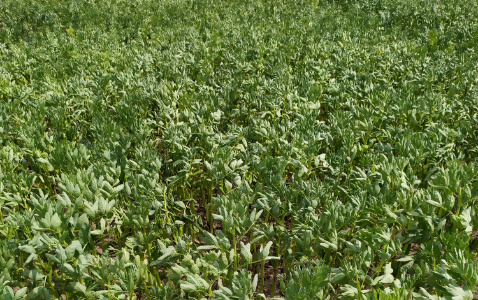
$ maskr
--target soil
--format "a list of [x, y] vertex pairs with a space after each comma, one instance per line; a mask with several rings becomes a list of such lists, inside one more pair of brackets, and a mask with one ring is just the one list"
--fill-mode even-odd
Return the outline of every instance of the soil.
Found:
[[416, 243], [411, 243], [410, 252], [409, 250], [409, 255], [413, 255], [417, 253], [419, 248], [420, 248], [420, 245]]
[[472, 235], [472, 240], [474, 240], [478, 238], [478, 230], [476, 231], [474, 231]]
[[[204, 207], [203, 206], [199, 206], [198, 202], [196, 200], [195, 207], [196, 213], [199, 215], [202, 221], [203, 226], [203, 229], [209, 232], [210, 230], [210, 225], [207, 219], [207, 213]], [[213, 234], [215, 234], [217, 230], [222, 230], [222, 222], [217, 220], [213, 220]]]
[[[115, 243], [115, 241], [114, 237], [110, 236], [106, 236], [108, 237], [104, 237], [104, 241], [107, 246], [109, 246]], [[103, 253], [101, 240], [95, 244], [95, 248], [98, 255], [102, 255]], [[117, 251], [110, 251], [109, 254], [110, 257], [115, 257], [115, 252]]]
[[[283, 298], [283, 296], [280, 292], [280, 288], [279, 279], [277, 277], [275, 293], [273, 298], [271, 294], [274, 283], [274, 270], [273, 265], [269, 264], [265, 267], [264, 288], [263, 292], [265, 296], [266, 294], [266, 299], [277, 298]], [[280, 272], [282, 270], [278, 268], [278, 277], [279, 277]]]

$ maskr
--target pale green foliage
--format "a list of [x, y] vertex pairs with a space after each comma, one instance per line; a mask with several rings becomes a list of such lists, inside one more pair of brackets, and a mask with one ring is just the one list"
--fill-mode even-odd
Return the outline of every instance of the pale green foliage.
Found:
[[0, 299], [108, 299], [264, 299], [269, 296], [300, 299], [473, 299], [478, 281], [477, 255], [478, 201], [478, 5], [476, 1], [413, 0], [248, 0], [244, 1], [180, 0], [1, 0], [0, 5]]

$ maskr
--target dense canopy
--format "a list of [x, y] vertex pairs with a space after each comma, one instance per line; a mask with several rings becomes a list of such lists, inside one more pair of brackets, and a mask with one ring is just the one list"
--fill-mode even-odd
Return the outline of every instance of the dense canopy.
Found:
[[473, 299], [478, 281], [477, 249], [478, 245], [478, 1], [435, 0], [229, 0], [1, 0], [0, 5], [0, 299], [262, 299], [271, 297], [298, 299]]

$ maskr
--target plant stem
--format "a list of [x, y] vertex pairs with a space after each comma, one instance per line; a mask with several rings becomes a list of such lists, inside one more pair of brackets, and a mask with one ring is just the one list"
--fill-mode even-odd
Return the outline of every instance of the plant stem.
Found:
[[[273, 298], [275, 295], [276, 286], [277, 282], [278, 269], [279, 261], [274, 261], [274, 270], [273, 285], [271, 291], [271, 296], [269, 297]], [[281, 240], [280, 235], [276, 244], [276, 256], [278, 257], [282, 256], [280, 255], [281, 249], [280, 244]]]
[[233, 238], [234, 254], [234, 271], [237, 271], [237, 262], [238, 258], [237, 249], [236, 236], [235, 231], [235, 227], [233, 226], [232, 232]]
[[264, 292], [263, 291], [264, 286], [265, 272], [265, 260], [263, 260], [265, 259], [261, 260], [261, 280], [260, 293]]

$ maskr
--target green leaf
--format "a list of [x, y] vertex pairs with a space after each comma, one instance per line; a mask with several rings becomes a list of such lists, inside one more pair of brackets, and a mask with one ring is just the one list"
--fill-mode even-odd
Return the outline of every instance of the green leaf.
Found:
[[27, 287], [24, 287], [20, 289], [15, 293], [15, 298], [18, 299], [22, 298], [22, 297], [27, 293], [28, 289]]
[[198, 287], [193, 283], [188, 282], [184, 281], [180, 281], [180, 286], [181, 290], [182, 290], [187, 293], [192, 293], [197, 291]]
[[205, 292], [209, 290], [209, 284], [202, 278], [198, 275], [189, 273], [188, 275], [187, 273], [187, 280], [185, 281], [180, 281], [179, 283], [182, 290], [188, 293], [190, 293], [198, 291]]
[[63, 205], [65, 207], [70, 207], [72, 203], [68, 195], [64, 192], [60, 196], [59, 193], [56, 197], [57, 201]]
[[58, 245], [56, 248], [56, 256], [60, 262], [61, 264], [67, 261], [67, 257], [68, 259], [67, 254], [65, 250], [62, 246]]
[[226, 188], [226, 192], [230, 192], [232, 190], [232, 186], [231, 182], [227, 181], [229, 180], [224, 180], [224, 183]]
[[265, 261], [268, 256], [269, 256], [270, 247], [271, 247], [273, 243], [274, 242], [270, 241], [262, 248], [262, 245], [259, 255], [259, 260], [261, 260]]
[[33, 270], [24, 270], [23, 273], [24, 275], [33, 280], [36, 281], [42, 280], [45, 276], [39, 271], [35, 269]]
[[252, 262], [252, 258], [253, 258], [252, 254], [250, 250], [251, 244], [248, 243], [246, 246], [241, 240], [240, 244], [241, 254], [243, 257], [246, 263], [249, 264]]
[[346, 285], [340, 288], [342, 292], [341, 296], [352, 297], [356, 297], [358, 293], [358, 289], [357, 288], [352, 286], [348, 284], [346, 284]]
[[85, 213], [81, 215], [78, 219], [78, 223], [81, 229], [82, 224], [83, 225], [90, 225], [90, 220], [89, 222], [88, 215]]
[[389, 284], [393, 282], [394, 282], [394, 278], [393, 275], [389, 274], [385, 274], [387, 275], [384, 275], [380, 281], [380, 283], [385, 284]]
[[13, 289], [9, 286], [5, 286], [3, 290], [3, 299], [6, 300], [13, 300], [15, 296]]
[[80, 241], [76, 240], [73, 240], [70, 245], [65, 249], [66, 255], [69, 258], [71, 258], [75, 256], [75, 253], [79, 253], [77, 254], [79, 255], [83, 253], [83, 249], [81, 244]]
[[33, 246], [27, 245], [23, 245], [18, 247], [21, 251], [32, 254], [36, 253], [36, 251]]
[[213, 248], [219, 247], [219, 245], [218, 241], [215, 236], [208, 232], [209, 231], [204, 231], [205, 236], [204, 236], [200, 239], [205, 242], [209, 245], [211, 245], [215, 247]]
[[51, 296], [48, 290], [44, 287], [35, 287], [28, 295], [26, 299], [29, 300], [46, 299], [50, 299], [51, 297]]
[[474, 299], [474, 297], [472, 291], [467, 288], [463, 288], [455, 284], [448, 284], [445, 288], [452, 300], [470, 300]]
[[62, 224], [61, 220], [58, 214], [56, 212], [51, 218], [50, 224], [50, 228], [55, 229], [59, 229]]
[[78, 234], [79, 240], [81, 244], [86, 246], [89, 243], [91, 231], [90, 233], [90, 225], [82, 225], [80, 229]]
[[23, 266], [24, 268], [30, 264], [31, 263], [37, 260], [38, 258], [37, 254], [33, 253], [32, 254], [31, 253], [25, 262]]
[[407, 262], [412, 261], [414, 260], [413, 256], [405, 256], [401, 258], [396, 260], [396, 261], [403, 262]]
[[86, 293], [86, 287], [82, 284], [78, 282], [72, 282], [69, 284], [73, 287], [74, 291], [83, 295], [87, 294]]

